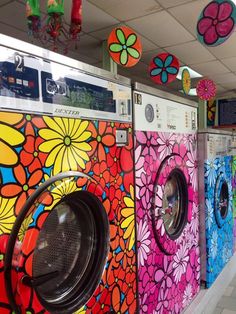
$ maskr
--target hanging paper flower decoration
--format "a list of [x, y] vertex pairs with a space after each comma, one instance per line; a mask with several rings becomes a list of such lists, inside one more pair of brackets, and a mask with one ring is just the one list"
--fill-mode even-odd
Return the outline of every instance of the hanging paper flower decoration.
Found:
[[199, 41], [204, 44], [210, 46], [216, 46], [221, 44], [225, 42], [229, 37], [232, 33], [236, 22], [236, 7], [234, 3], [230, 0], [216, 0], [210, 2], [204, 9], [201, 13], [197, 25], [197, 36]]
[[203, 100], [209, 100], [215, 97], [216, 95], [216, 87], [215, 83], [211, 80], [207, 79], [203, 79], [199, 81], [196, 88], [198, 97]]
[[163, 85], [171, 82], [175, 80], [179, 70], [179, 62], [177, 58], [173, 55], [168, 53], [161, 53], [153, 58], [151, 62], [149, 67], [149, 71], [151, 78], [155, 83]]
[[142, 51], [142, 45], [139, 37], [135, 34], [133, 30], [125, 26], [123, 26], [112, 30], [109, 36], [108, 41], [108, 47], [109, 53], [112, 59], [118, 64], [127, 67], [131, 67], [138, 63], [141, 57]]
[[182, 85], [183, 91], [185, 94], [189, 94], [189, 92], [191, 88], [191, 78], [190, 73], [186, 67], [184, 70], [183, 68], [182, 75]]

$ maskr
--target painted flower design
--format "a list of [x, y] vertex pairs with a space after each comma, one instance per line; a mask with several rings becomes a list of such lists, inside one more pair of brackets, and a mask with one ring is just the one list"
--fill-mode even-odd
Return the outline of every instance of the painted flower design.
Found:
[[169, 288], [172, 286], [173, 282], [172, 280], [173, 264], [172, 262], [168, 261], [168, 258], [165, 254], [163, 261], [163, 269], [158, 269], [155, 274], [155, 280], [157, 283], [161, 283], [161, 287], [165, 289], [166, 287]]
[[95, 151], [99, 152], [98, 153], [98, 157], [99, 161], [106, 160], [106, 156], [105, 147], [110, 147], [114, 146], [115, 142], [115, 136], [111, 133], [108, 130], [107, 123], [103, 121], [98, 121], [98, 125], [91, 123], [90, 124], [87, 131], [91, 131], [91, 137], [95, 139], [89, 142], [90, 146], [92, 147], [92, 151], [89, 153], [91, 154]]
[[189, 92], [191, 88], [191, 79], [190, 74], [187, 68], [185, 68], [184, 70], [183, 68], [182, 75], [182, 84], [183, 90], [185, 94], [189, 94]]
[[125, 198], [124, 196], [124, 202], [126, 206], [126, 207], [121, 210], [121, 215], [125, 218], [121, 225], [122, 230], [123, 229], [126, 229], [124, 233], [124, 239], [129, 239], [129, 244], [128, 249], [131, 250], [134, 244], [135, 240], [135, 230], [134, 211], [134, 190], [133, 186], [130, 186], [130, 197], [126, 196]]
[[138, 225], [137, 235], [137, 239], [138, 243], [137, 242], [138, 250], [138, 263], [143, 266], [144, 266], [145, 262], [146, 259], [147, 261], [147, 256], [150, 251], [150, 245], [151, 241], [149, 238], [150, 233], [147, 222], [145, 219], [144, 222], [141, 220]]
[[84, 307], [74, 313], [75, 314], [86, 314], [86, 309]]
[[26, 217], [21, 225], [21, 227], [18, 234], [18, 237], [21, 242], [23, 242], [23, 239], [27, 230], [29, 226], [33, 221], [32, 216], [32, 214], [31, 214], [27, 217]]
[[137, 41], [137, 35], [133, 32], [126, 37], [125, 33], [122, 28], [117, 28], [115, 31], [118, 42], [114, 42], [109, 45], [109, 51], [113, 53], [118, 53], [119, 55], [119, 63], [124, 66], [128, 64], [129, 58], [137, 59], [136, 60], [138, 61], [140, 59], [141, 55], [139, 50], [135, 48], [134, 47], [134, 46]]
[[39, 135], [46, 141], [39, 145], [39, 151], [49, 154], [46, 160], [45, 165], [47, 167], [54, 165], [53, 170], [53, 175], [57, 174], [63, 171], [72, 170], [76, 170], [78, 167], [85, 170], [85, 164], [89, 159], [88, 152], [91, 151], [91, 146], [86, 141], [90, 138], [91, 134], [87, 129], [89, 122], [78, 119], [58, 118], [44, 117], [44, 121], [48, 127], [39, 130]]
[[[56, 204], [61, 201], [62, 198], [74, 192], [82, 189], [81, 187], [77, 187], [77, 185], [74, 177], [69, 177], [55, 182], [51, 185], [50, 196], [48, 195], [44, 195], [53, 199], [49, 202], [45, 205], [47, 205], [46, 209], [48, 210], [54, 207], [55, 205]], [[87, 184], [87, 179], [86, 182]]]
[[204, 175], [206, 179], [207, 178], [209, 186], [210, 187], [212, 188], [214, 185], [216, 178], [217, 174], [218, 164], [217, 160], [207, 160], [205, 163], [205, 171]]
[[190, 228], [195, 237], [195, 239], [197, 235], [199, 230], [199, 209], [197, 204], [195, 203], [193, 203], [192, 212], [192, 216], [190, 226]]
[[158, 300], [158, 304], [156, 310], [153, 312], [156, 314], [163, 314], [167, 312], [168, 304], [167, 295], [168, 297], [168, 289], [165, 289], [161, 288], [159, 292]]
[[41, 169], [44, 165], [45, 161], [47, 157], [47, 154], [40, 152], [38, 148], [39, 146], [43, 141], [40, 137], [35, 137], [31, 135], [27, 135], [29, 136], [26, 136], [26, 142], [20, 154], [20, 160], [23, 165], [23, 166], [28, 167], [29, 172], [31, 173], [35, 170], [37, 169]]
[[190, 284], [188, 284], [185, 289], [183, 297], [183, 306], [185, 307], [190, 304], [191, 301], [193, 296], [192, 293], [192, 285]]
[[0, 115], [0, 152], [1, 150], [0, 159], [0, 164], [3, 165], [10, 166], [15, 165], [18, 161], [18, 156], [14, 148], [19, 146], [23, 143], [25, 139], [24, 135], [13, 127], [11, 126], [15, 125], [21, 121], [23, 116], [22, 114], [16, 114], [12, 113], [11, 116], [9, 113], [1, 112]]
[[208, 229], [211, 229], [213, 222], [213, 211], [214, 211], [211, 200], [207, 199], [206, 199], [205, 203], [206, 207], [206, 214], [205, 218], [206, 226]]
[[36, 186], [40, 183], [43, 177], [43, 173], [42, 170], [38, 170], [34, 171], [28, 178], [26, 171], [23, 166], [20, 164], [16, 167], [13, 170], [15, 178], [17, 182], [12, 183], [8, 183], [2, 186], [1, 191], [2, 196], [9, 198], [17, 197], [17, 200], [15, 204], [15, 211], [16, 215], [18, 215], [22, 207], [25, 203], [28, 197], [36, 190]]
[[7, 199], [0, 197], [0, 235], [3, 234], [8, 234], [10, 233], [16, 218], [14, 214], [14, 209], [16, 198]]
[[211, 1], [205, 8], [202, 13], [197, 25], [198, 36], [200, 39], [200, 41], [207, 45], [214, 46], [218, 44], [223, 43], [229, 36], [232, 32], [234, 28], [235, 22], [235, 6], [233, 2], [229, 1], [221, 1], [220, 4], [219, 1]]
[[178, 283], [181, 279], [181, 277], [186, 271], [189, 259], [187, 247], [186, 245], [182, 245], [178, 250], [175, 256], [174, 257], [173, 267], [174, 271], [175, 282]]
[[196, 151], [194, 151], [193, 152], [192, 147], [189, 152], [187, 154], [187, 159], [186, 164], [188, 168], [188, 172], [190, 176], [191, 180], [191, 183], [194, 191], [198, 190], [197, 189], [198, 183], [198, 175], [197, 177], [198, 169], [196, 157]]
[[160, 154], [159, 158], [162, 160], [166, 157], [171, 154], [173, 147], [174, 144], [176, 139], [174, 134], [168, 133], [159, 133], [159, 138], [158, 136], [157, 143], [159, 144], [158, 151]]
[[176, 77], [178, 73], [179, 69], [179, 62], [177, 58], [173, 55], [168, 53], [161, 53], [152, 59], [150, 66], [150, 75], [153, 80], [157, 83], [162, 84], [166, 84], [172, 82]]
[[196, 88], [198, 97], [203, 100], [209, 100], [215, 97], [216, 95], [216, 87], [215, 83], [211, 80], [205, 79], [199, 81]]
[[218, 249], [218, 234], [216, 230], [214, 230], [212, 234], [211, 241], [211, 247], [210, 247], [212, 258], [215, 259], [217, 255]]

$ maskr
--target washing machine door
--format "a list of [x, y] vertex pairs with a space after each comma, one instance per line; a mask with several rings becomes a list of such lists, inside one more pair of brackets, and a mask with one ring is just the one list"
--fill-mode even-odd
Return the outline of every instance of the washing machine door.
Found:
[[[9, 301], [15, 313], [26, 313], [21, 308], [27, 309], [32, 308], [35, 313], [72, 313], [81, 308], [93, 294], [101, 279], [105, 266], [109, 248], [109, 227], [108, 218], [100, 198], [103, 192], [98, 183], [88, 176], [81, 173], [71, 171], [51, 178], [40, 186], [36, 192], [29, 198], [17, 218], [10, 237], [5, 259], [5, 282]], [[18, 273], [15, 284], [11, 274], [11, 268], [16, 268]], [[12, 288], [17, 286], [17, 296]], [[83, 186], [77, 183], [83, 181]]]
[[225, 220], [228, 214], [229, 210], [229, 187], [228, 182], [224, 173], [220, 173], [220, 174], [217, 178], [216, 183], [214, 197], [214, 211], [217, 224], [219, 228], [221, 228], [225, 222]]
[[177, 155], [173, 155], [166, 158], [162, 163], [158, 171], [155, 184], [154, 201], [152, 216], [154, 235], [160, 249], [166, 254], [174, 254], [177, 250], [177, 240], [181, 234], [188, 220], [188, 217], [191, 217], [191, 203], [189, 198], [191, 186], [188, 186], [186, 175], [186, 166], [181, 156]]

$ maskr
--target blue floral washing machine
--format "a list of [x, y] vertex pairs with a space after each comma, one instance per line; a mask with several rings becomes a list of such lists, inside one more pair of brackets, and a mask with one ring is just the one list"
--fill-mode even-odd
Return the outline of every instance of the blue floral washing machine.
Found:
[[232, 172], [231, 168], [232, 158], [229, 153], [231, 142], [231, 133], [226, 131], [211, 130], [207, 129], [198, 133], [199, 161], [199, 176], [200, 218], [201, 266], [201, 278], [206, 287], [209, 288], [215, 280], [229, 260], [233, 254], [233, 223], [232, 200]]

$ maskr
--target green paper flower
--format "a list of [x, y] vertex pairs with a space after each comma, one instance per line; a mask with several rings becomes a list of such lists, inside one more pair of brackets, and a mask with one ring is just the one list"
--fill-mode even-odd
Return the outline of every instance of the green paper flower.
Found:
[[132, 47], [136, 42], [137, 40], [137, 35], [133, 33], [131, 34], [126, 38], [124, 32], [122, 31], [123, 30], [119, 28], [116, 30], [116, 34], [118, 41], [119, 39], [119, 43], [114, 43], [110, 44], [109, 49], [112, 52], [116, 53], [120, 53], [120, 62], [122, 65], [126, 65], [128, 61], [129, 56], [130, 56], [135, 59], [139, 59], [140, 58], [140, 54], [138, 50]]

